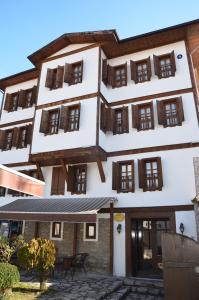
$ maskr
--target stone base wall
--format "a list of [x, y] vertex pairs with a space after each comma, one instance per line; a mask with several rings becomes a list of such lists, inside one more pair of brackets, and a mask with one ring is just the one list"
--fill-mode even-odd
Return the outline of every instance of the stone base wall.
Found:
[[[84, 224], [82, 223], [77, 224], [77, 253], [85, 252], [89, 254], [87, 261], [86, 266], [88, 270], [97, 272], [105, 274], [109, 274], [110, 250], [110, 219], [101, 219], [101, 217], [98, 221], [98, 241], [83, 241], [84, 228]], [[69, 256], [73, 254], [74, 230], [74, 223], [64, 223], [63, 232], [63, 240], [53, 240], [57, 249], [58, 257]], [[25, 224], [24, 237], [27, 242], [33, 238], [34, 238], [35, 230], [35, 222], [26, 221]], [[38, 235], [40, 237], [50, 239], [50, 222], [39, 222]]]

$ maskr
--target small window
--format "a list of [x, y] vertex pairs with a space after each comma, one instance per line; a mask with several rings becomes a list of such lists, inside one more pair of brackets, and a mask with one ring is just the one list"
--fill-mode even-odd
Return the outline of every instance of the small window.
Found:
[[77, 194], [81, 194], [86, 193], [86, 167], [84, 166], [80, 166], [76, 168], [75, 179], [75, 193]]
[[138, 161], [139, 165], [139, 172], [140, 188], [143, 188], [143, 191], [149, 191], [162, 190], [163, 182], [162, 177], [162, 173], [161, 160], [158, 156], [158, 158], [153, 158], [143, 159]]
[[144, 130], [154, 129], [154, 123], [153, 106], [153, 102], [148, 102], [150, 103], [146, 103], [137, 105], [132, 105], [132, 120], [133, 128], [135, 128], [139, 131]]
[[33, 103], [32, 104], [33, 100], [32, 102], [33, 89], [30, 89], [26, 91], [26, 95], [25, 106], [27, 108], [32, 107]]
[[123, 133], [123, 125], [122, 127], [123, 120], [122, 113], [122, 109], [116, 109], [115, 112], [115, 132], [116, 134], [120, 134]]
[[165, 126], [163, 127], [168, 127], [181, 126], [183, 121], [184, 121], [184, 115], [182, 99], [181, 97], [178, 98], [165, 100], [161, 101], [157, 101], [158, 118], [158, 122], [159, 124]]
[[113, 130], [113, 134], [119, 134], [128, 133], [129, 131], [128, 113], [128, 107], [124, 107], [116, 109], [114, 111]]
[[0, 187], [0, 197], [4, 197], [6, 192], [6, 188], [2, 187]]
[[155, 73], [159, 78], [159, 79], [163, 78], [167, 78], [175, 75], [176, 70], [175, 57], [174, 51], [171, 52], [171, 53], [163, 55], [157, 56], [154, 55], [154, 63]]
[[59, 110], [51, 110], [50, 112], [49, 110], [48, 126], [48, 134], [56, 134], [58, 133], [59, 119]]
[[6, 130], [5, 135], [5, 140], [3, 149], [4, 151], [11, 150], [12, 146], [13, 136], [13, 130]]
[[19, 136], [17, 148], [23, 148], [27, 147], [27, 127], [20, 127], [19, 130]]
[[145, 62], [137, 64], [137, 76], [138, 82], [143, 82], [148, 80], [147, 71], [147, 64], [148, 63]]
[[80, 107], [78, 106], [71, 106], [68, 111], [69, 125], [68, 131], [74, 131], [79, 130], [79, 121], [80, 111]]
[[63, 223], [61, 222], [51, 222], [51, 234], [50, 239], [62, 239], [63, 237]]
[[151, 78], [151, 66], [150, 57], [147, 57], [149, 58], [143, 60], [137, 61], [130, 61], [131, 65], [131, 78], [137, 85], [137, 83], [141, 83], [147, 81], [149, 81]]
[[121, 193], [134, 192], [134, 188], [135, 184], [134, 179], [134, 161], [132, 160], [129, 161], [113, 162], [112, 171], [112, 189], [118, 191], [116, 192]]
[[77, 84], [82, 82], [82, 70], [83, 72], [82, 66], [82, 62], [77, 62], [79, 63], [72, 64], [72, 80], [71, 84]]
[[120, 66], [114, 67], [114, 87], [119, 87], [126, 86], [127, 84], [127, 74], [126, 65], [124, 65]]
[[9, 111], [16, 111], [18, 107], [18, 102], [19, 94], [18, 93], [14, 93], [13, 95], [12, 93], [12, 101], [11, 110]]
[[84, 223], [84, 241], [96, 241], [98, 240], [98, 236], [97, 232], [98, 228], [98, 224], [96, 223]]
[[45, 86], [46, 87], [47, 87], [51, 90], [60, 88], [64, 85], [63, 84], [64, 66], [59, 66], [56, 68], [52, 69], [48, 68], [47, 71]]

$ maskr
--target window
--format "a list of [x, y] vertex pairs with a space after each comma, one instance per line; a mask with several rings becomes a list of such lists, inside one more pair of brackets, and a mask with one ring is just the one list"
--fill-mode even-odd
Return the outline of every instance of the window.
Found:
[[27, 90], [26, 93], [25, 107], [28, 108], [32, 106], [33, 104], [33, 98], [32, 100], [33, 96], [33, 90], [31, 89], [29, 90]]
[[62, 167], [54, 167], [53, 170], [52, 174], [51, 191], [51, 195], [64, 195], [65, 193], [65, 178], [64, 176]]
[[51, 110], [53, 111], [49, 111], [48, 129], [48, 134], [56, 134], [58, 133], [59, 117], [59, 110]]
[[47, 71], [45, 87], [49, 88], [51, 90], [61, 88], [63, 86], [63, 82], [64, 68], [63, 66], [59, 66], [56, 68], [52, 69], [48, 68]]
[[0, 187], [0, 197], [4, 197], [6, 192], [6, 188], [2, 187]]
[[85, 165], [80, 165], [76, 166], [69, 166], [68, 169], [68, 173], [69, 179], [67, 187], [67, 190], [71, 192], [73, 194], [84, 194], [86, 193], [87, 171], [87, 166]]
[[0, 236], [2, 236], [10, 238], [11, 240], [17, 237], [18, 235], [23, 234], [24, 231], [24, 227], [25, 221], [0, 221]]
[[166, 127], [181, 126], [183, 121], [184, 121], [184, 115], [182, 99], [181, 97], [178, 98], [165, 100], [161, 101], [157, 101], [158, 119], [158, 123], [163, 126]]
[[61, 222], [51, 222], [51, 230], [50, 239], [62, 239], [63, 237], [63, 223]]
[[19, 94], [17, 93], [13, 94], [12, 95], [12, 100], [11, 111], [16, 111], [18, 107], [18, 102]]
[[130, 192], [134, 192], [134, 162], [133, 160], [131, 161], [115, 162], [113, 163], [112, 172], [112, 188], [113, 190], [117, 190], [118, 193], [122, 192], [125, 193]]
[[75, 131], [79, 130], [80, 116], [80, 102], [79, 104], [70, 106], [62, 106], [61, 111], [60, 124], [60, 128], [65, 130], [64, 131], [64, 132], [71, 131]]
[[119, 134], [123, 132], [123, 129], [122, 122], [123, 124], [122, 120], [123, 122], [122, 113], [122, 109], [116, 109], [115, 112], [115, 133]]
[[135, 83], [139, 83], [143, 82], [148, 81], [151, 79], [151, 66], [150, 57], [148, 57], [148, 59], [137, 61], [131, 61], [131, 78]]
[[157, 157], [156, 158], [152, 158], [144, 159], [138, 161], [139, 169], [139, 187], [143, 189], [144, 193], [146, 191], [149, 191], [162, 190], [163, 184], [162, 175], [161, 158]]
[[6, 130], [5, 133], [5, 139], [3, 151], [4, 149], [4, 151], [11, 150], [12, 146], [13, 136], [13, 130]]
[[72, 85], [77, 84], [82, 82], [83, 74], [83, 61], [81, 61], [71, 64], [66, 63], [65, 66], [65, 70], [64, 81], [70, 85]]
[[102, 73], [102, 81], [103, 81], [105, 85], [109, 84], [113, 88], [125, 86], [127, 85], [127, 63], [118, 66], [114, 66], [114, 67], [107, 64], [107, 60], [103, 60]]
[[98, 239], [98, 223], [84, 223], [84, 241], [97, 241]]
[[20, 127], [19, 130], [19, 137], [17, 145], [17, 148], [23, 148], [27, 147], [27, 127]]
[[154, 65], [155, 73], [158, 77], [159, 79], [163, 78], [167, 78], [175, 75], [176, 70], [175, 57], [174, 51], [171, 52], [171, 53], [159, 56], [153, 56], [154, 58]]
[[132, 105], [132, 120], [133, 128], [135, 128], [139, 131], [143, 130], [154, 129], [154, 121], [153, 106], [153, 102], [148, 102], [150, 103], [146, 103], [137, 105]]

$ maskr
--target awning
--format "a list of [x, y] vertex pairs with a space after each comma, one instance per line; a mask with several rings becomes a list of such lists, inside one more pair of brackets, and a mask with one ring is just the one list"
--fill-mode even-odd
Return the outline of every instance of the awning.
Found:
[[79, 222], [96, 222], [96, 217], [99, 210], [103, 207], [107, 207], [108, 204], [117, 201], [117, 199], [112, 197], [105, 197], [103, 198], [39, 198], [33, 198], [19, 199], [8, 204], [4, 206], [0, 207], [0, 220], [20, 220], [43, 221], [54, 221]]
[[11, 189], [17, 191], [29, 194], [30, 195], [36, 196], [40, 197], [43, 196], [45, 182], [39, 180], [17, 171], [9, 168], [2, 165], [0, 165], [0, 186]]

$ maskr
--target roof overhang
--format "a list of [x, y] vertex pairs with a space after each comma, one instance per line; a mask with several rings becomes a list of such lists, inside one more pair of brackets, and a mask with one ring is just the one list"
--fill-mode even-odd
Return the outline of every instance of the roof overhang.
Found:
[[19, 199], [8, 204], [4, 206], [0, 207], [0, 220], [18, 220], [41, 221], [61, 221], [77, 223], [82, 222], [96, 222], [97, 218], [97, 214], [100, 209], [109, 205], [107, 204], [113, 203], [117, 201], [117, 199], [112, 197], [106, 197], [102, 198], [47, 198], [34, 199], [36, 198]]
[[0, 165], [0, 186], [31, 195], [40, 197], [43, 196], [45, 183], [44, 182], [31, 177], [22, 173], [16, 171], [7, 167]]

